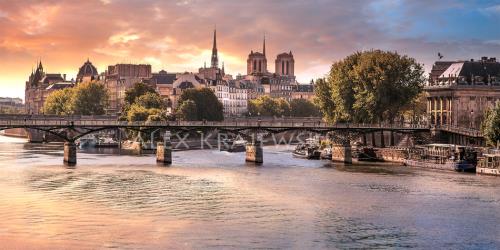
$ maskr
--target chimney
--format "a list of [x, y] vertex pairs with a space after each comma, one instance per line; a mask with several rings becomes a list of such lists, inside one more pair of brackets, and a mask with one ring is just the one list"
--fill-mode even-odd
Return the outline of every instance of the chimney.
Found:
[[63, 74], [63, 80], [66, 81], [66, 74]]

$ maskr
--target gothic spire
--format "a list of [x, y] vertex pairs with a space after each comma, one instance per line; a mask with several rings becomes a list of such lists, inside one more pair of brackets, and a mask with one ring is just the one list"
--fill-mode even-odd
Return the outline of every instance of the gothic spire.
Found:
[[265, 40], [265, 34], [264, 32], [263, 45], [263, 54], [265, 57], [266, 53]]
[[218, 68], [218, 55], [216, 41], [216, 29], [214, 29], [213, 44], [211, 60], [211, 67], [214, 68]]

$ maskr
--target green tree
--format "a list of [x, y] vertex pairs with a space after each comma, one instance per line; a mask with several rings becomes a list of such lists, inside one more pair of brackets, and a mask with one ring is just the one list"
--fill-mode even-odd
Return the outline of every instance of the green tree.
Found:
[[196, 103], [192, 100], [187, 99], [189, 100], [184, 101], [179, 107], [177, 113], [177, 117], [182, 120], [191, 121], [197, 120], [198, 118], [197, 107]]
[[79, 115], [101, 115], [105, 114], [105, 110], [108, 104], [109, 96], [106, 87], [102, 84], [95, 82], [88, 82], [86, 83], [81, 83], [73, 88], [73, 94], [70, 105], [73, 113]]
[[221, 102], [217, 98], [215, 94], [211, 89], [207, 88], [203, 88], [199, 89], [188, 89], [183, 92], [180, 97], [178, 101], [178, 107], [181, 107], [183, 103], [188, 100], [192, 100], [196, 105], [197, 110], [196, 114], [197, 120], [219, 121], [223, 120], [223, 106]]
[[164, 101], [158, 93], [157, 93], [148, 92], [143, 95], [142, 95], [135, 99], [135, 103], [148, 109], [152, 108], [161, 109], [162, 109], [166, 107], [166, 105]]
[[490, 109], [488, 109], [485, 113], [484, 118], [481, 124], [481, 130], [485, 138], [488, 145], [497, 147], [498, 149], [500, 142], [500, 103], [497, 103], [494, 108]]
[[135, 103], [136, 99], [137, 98], [147, 93], [157, 93], [154, 88], [144, 83], [140, 82], [139, 83], [135, 83], [131, 89], [126, 90], [125, 95], [125, 102], [127, 107], [127, 105], [129, 106]]
[[320, 112], [318, 107], [313, 103], [312, 102], [305, 99], [294, 99], [290, 101], [290, 108], [291, 110], [290, 115], [294, 117], [316, 117], [321, 116], [321, 112]]
[[150, 114], [148, 109], [140, 105], [136, 104], [132, 104], [129, 109], [127, 113], [127, 120], [130, 121], [146, 121], [148, 118]]
[[249, 101], [249, 112], [250, 110], [252, 116], [277, 116], [281, 115], [280, 108], [278, 101], [274, 98], [272, 98], [266, 95], [263, 95], [256, 99], [252, 100]]
[[286, 99], [282, 98], [277, 98], [276, 100], [278, 108], [278, 111], [276, 116], [290, 116], [291, 108], [289, 103]]
[[42, 110], [44, 114], [57, 115], [69, 115], [73, 113], [71, 107], [70, 103], [73, 96], [74, 92], [72, 88], [67, 88], [63, 89], [57, 90], [48, 95], [44, 103]]
[[357, 52], [340, 61], [333, 64], [325, 82], [321, 80], [317, 82], [316, 91], [317, 103], [327, 120], [331, 122], [346, 121], [371, 123], [387, 121], [392, 122], [402, 111], [422, 90], [425, 80], [423, 67], [412, 58], [406, 56], [402, 56], [395, 52], [389, 52], [377, 50]]
[[413, 123], [418, 122], [421, 120], [426, 116], [427, 112], [427, 99], [426, 94], [422, 92], [402, 109], [402, 115], [405, 121], [409, 121]]
[[316, 104], [325, 118], [330, 121], [339, 120], [336, 116], [336, 108], [333, 98], [332, 88], [326, 80], [322, 78], [316, 80], [314, 89], [316, 98], [314, 99]]

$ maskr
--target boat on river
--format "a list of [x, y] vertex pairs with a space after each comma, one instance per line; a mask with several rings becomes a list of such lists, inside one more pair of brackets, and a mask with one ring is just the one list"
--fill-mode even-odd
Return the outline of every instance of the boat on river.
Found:
[[321, 153], [320, 147], [319, 144], [316, 139], [312, 138], [306, 139], [305, 143], [298, 144], [292, 154], [293, 156], [298, 158], [313, 159], [320, 159]]
[[245, 140], [238, 140], [228, 139], [224, 139], [221, 144], [220, 147], [220, 151], [235, 152], [245, 152], [246, 150], [246, 145], [247, 141]]
[[476, 172], [477, 161], [477, 153], [473, 148], [451, 144], [429, 144], [426, 145], [415, 147], [409, 150], [409, 154], [408, 159], [404, 160], [404, 165], [415, 167], [436, 169], [445, 170], [449, 170], [461, 172]]
[[327, 147], [323, 149], [320, 154], [320, 158], [323, 159], [327, 159], [331, 160], [332, 158], [332, 149], [331, 147]]
[[476, 169], [476, 173], [480, 174], [500, 176], [500, 154], [484, 154], [482, 158], [480, 160], [478, 164]]

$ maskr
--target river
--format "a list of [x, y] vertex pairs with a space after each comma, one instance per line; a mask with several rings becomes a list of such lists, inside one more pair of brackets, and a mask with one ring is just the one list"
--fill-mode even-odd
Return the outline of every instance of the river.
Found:
[[213, 150], [199, 150], [174, 152], [173, 165], [169, 167], [156, 166], [154, 155], [132, 156], [78, 152], [78, 166], [71, 168], [62, 167], [62, 144], [27, 144], [23, 140], [0, 137], [0, 248], [73, 249], [138, 249], [178, 248], [185, 249], [257, 248], [296, 249], [358, 248], [397, 248], [406, 247], [426, 249], [500, 248], [500, 178], [487, 176], [415, 169], [393, 165], [344, 166], [323, 160], [316, 161], [291, 158], [290, 147], [264, 147], [264, 164], [258, 167], [244, 163], [244, 153], [230, 153]]

